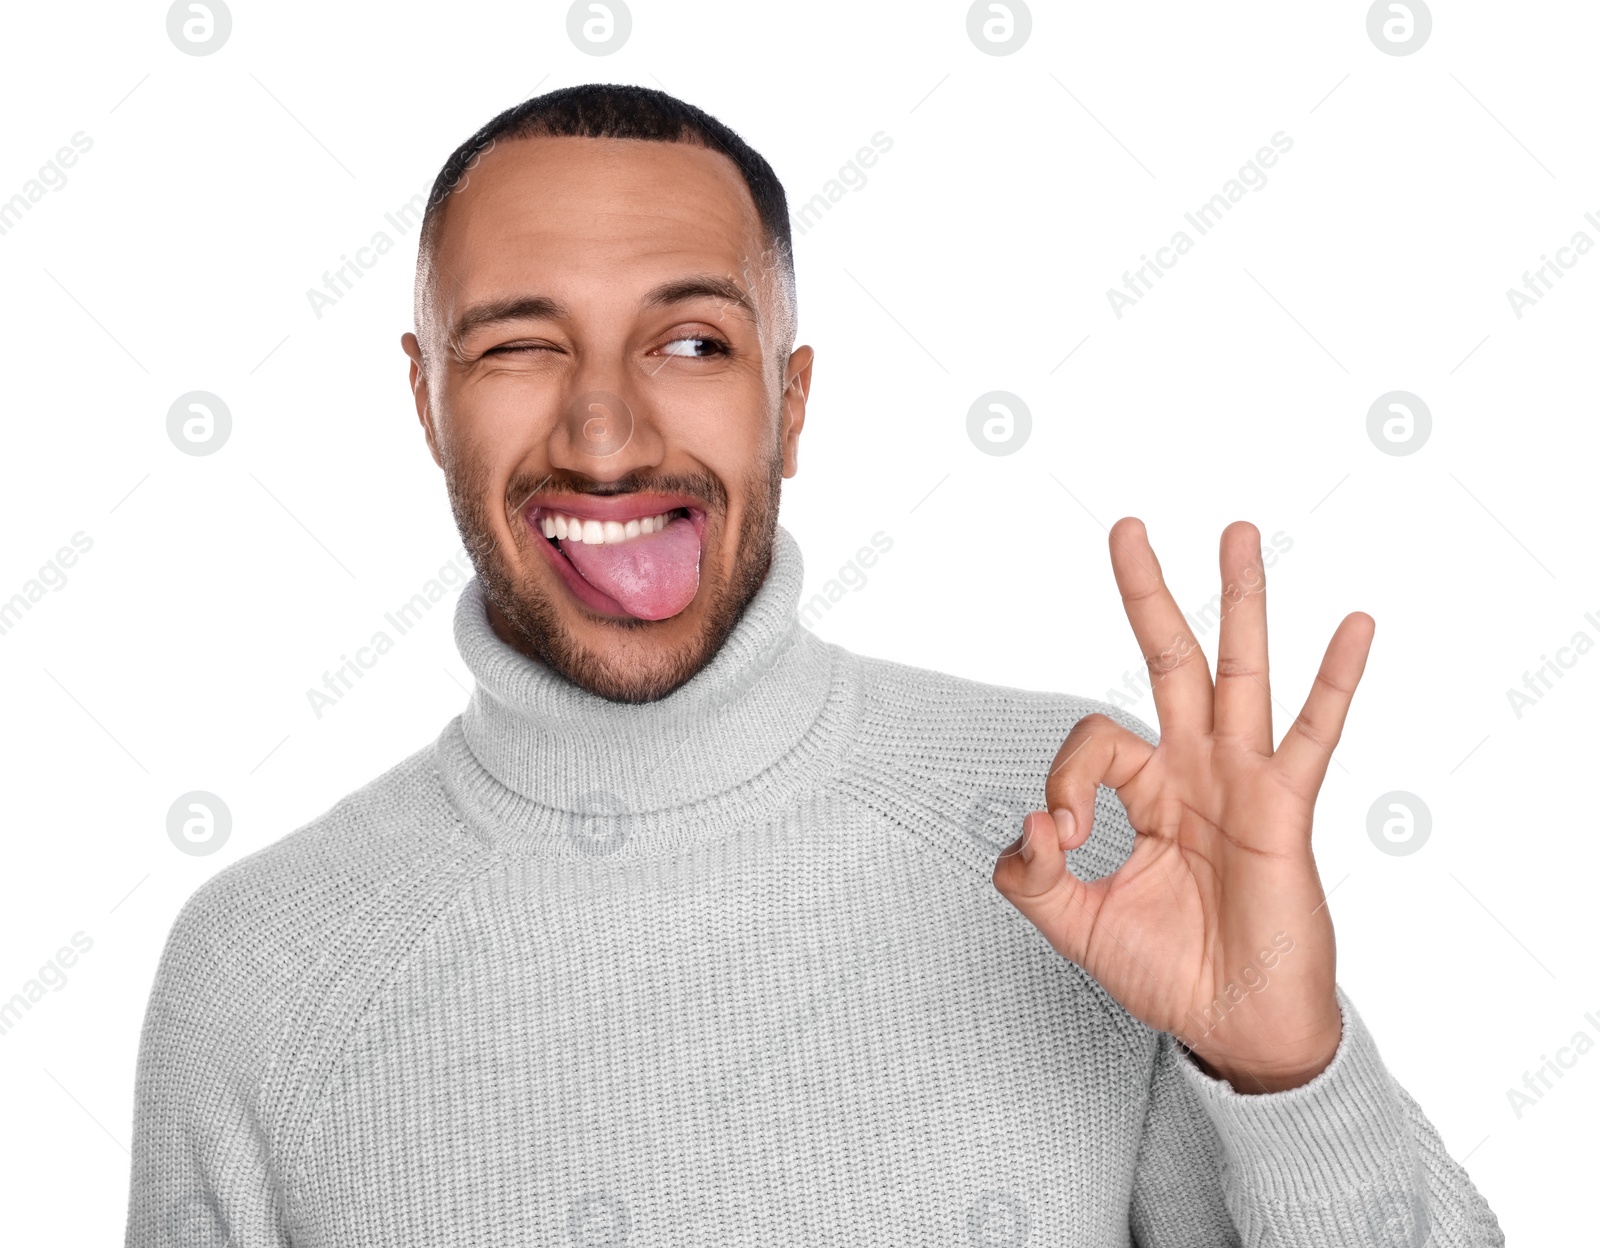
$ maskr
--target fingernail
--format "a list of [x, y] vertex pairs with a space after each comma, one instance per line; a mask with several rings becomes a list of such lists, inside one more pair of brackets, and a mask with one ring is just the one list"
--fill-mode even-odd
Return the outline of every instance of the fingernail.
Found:
[[1063, 842], [1070, 842], [1075, 832], [1076, 823], [1074, 814], [1069, 809], [1061, 808], [1050, 811], [1056, 826], [1058, 835]]
[[1023, 827], [1022, 843], [1020, 849], [1021, 854], [1025, 863], [1031, 863], [1033, 856], [1033, 846], [1031, 840], [1027, 834], [1027, 823], [1028, 817], [1025, 816]]

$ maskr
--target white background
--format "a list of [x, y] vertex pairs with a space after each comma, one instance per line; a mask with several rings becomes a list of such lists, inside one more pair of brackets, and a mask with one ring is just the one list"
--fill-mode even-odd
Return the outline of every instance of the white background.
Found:
[[[1519, 718], [1505, 692], [1580, 631], [1600, 642], [1600, 583], [1593, 558], [1598, 246], [1518, 318], [1505, 292], [1581, 229], [1599, 245], [1595, 5], [1438, 3], [1426, 46], [1395, 57], [1368, 40], [1365, 4], [1035, 5], [1032, 37], [1011, 56], [979, 52], [960, 3], [689, 6], [634, 0], [632, 37], [612, 56], [586, 56], [566, 36], [566, 4], [330, 5], [235, 3], [229, 42], [208, 57], [176, 50], [159, 3], [13, 7], [0, 92], [0, 199], [18, 192], [80, 130], [93, 147], [0, 238], [0, 335], [7, 379], [0, 600], [21, 589], [78, 530], [94, 545], [0, 641], [7, 807], [0, 1000], [18, 990], [79, 930], [93, 947], [0, 1041], [1, 1161], [9, 1242], [121, 1242], [138, 1029], [162, 941], [183, 899], [215, 871], [283, 836], [433, 737], [467, 698], [446, 601], [319, 720], [305, 694], [460, 550], [439, 472], [426, 452], [404, 380], [415, 236], [386, 223], [474, 128], [536, 91], [597, 79], [665, 87], [731, 124], [771, 161], [798, 207], [882, 130], [893, 147], [797, 244], [802, 339], [819, 353], [798, 478], [786, 484], [782, 520], [800, 541], [812, 593], [880, 529], [894, 547], [815, 628], [850, 648], [997, 683], [1105, 696], [1140, 662], [1110, 576], [1105, 527], [1125, 513], [1143, 517], [1181, 604], [1198, 608], [1216, 591], [1219, 530], [1241, 516], [1293, 542], [1269, 573], [1278, 732], [1299, 706], [1333, 626], [1354, 608], [1377, 618], [1375, 649], [1317, 812], [1316, 850], [1340, 938], [1340, 975], [1398, 1075], [1488, 1198], [1513, 1243], [1571, 1242], [1592, 1176], [1600, 1054], [1586, 1054], [1519, 1117], [1507, 1094], [1581, 1030], [1600, 1040], [1600, 991], [1592, 945], [1596, 654], [1586, 655]], [[1254, 189], [1120, 319], [1106, 295], [1280, 130], [1294, 143]], [[167, 407], [190, 389], [219, 394], [233, 413], [230, 440], [211, 456], [181, 455], [166, 435]], [[167, 808], [190, 789], [217, 793], [233, 813], [232, 836], [213, 855], [183, 855], [166, 836]], [[1433, 414], [1429, 441], [1405, 457], [1379, 452], [1365, 431], [1373, 399], [1396, 388], [1421, 395]], [[1024, 398], [1034, 429], [1016, 454], [980, 454], [965, 432], [969, 404], [992, 389]], [[1432, 813], [1431, 839], [1407, 857], [1382, 853], [1367, 836], [1367, 809], [1391, 789], [1416, 794]], [[398, 244], [319, 319], [305, 293], [381, 228]]]

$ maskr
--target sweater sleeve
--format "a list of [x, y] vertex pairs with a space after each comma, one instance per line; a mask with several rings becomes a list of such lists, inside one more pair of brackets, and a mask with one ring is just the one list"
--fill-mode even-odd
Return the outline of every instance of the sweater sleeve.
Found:
[[270, 1038], [281, 1020], [287, 986], [260, 944], [228, 939], [238, 919], [227, 914], [234, 902], [219, 875], [190, 898], [176, 920], [163, 950], [145, 1013], [136, 1072], [130, 1193], [125, 1235], [125, 1248], [221, 1248], [287, 1248], [290, 1242], [279, 1215], [278, 1184], [272, 1170], [262, 1089], [270, 1079]]
[[1139, 1248], [1176, 1248], [1180, 1245], [1242, 1245], [1246, 1248], [1332, 1248], [1355, 1244], [1379, 1248], [1504, 1248], [1497, 1219], [1415, 1102], [1387, 1071], [1359, 1014], [1340, 988], [1343, 1033], [1332, 1063], [1306, 1086], [1281, 1092], [1246, 1096], [1200, 1070], [1171, 1036], [1161, 1037], [1135, 1179], [1130, 1226]]

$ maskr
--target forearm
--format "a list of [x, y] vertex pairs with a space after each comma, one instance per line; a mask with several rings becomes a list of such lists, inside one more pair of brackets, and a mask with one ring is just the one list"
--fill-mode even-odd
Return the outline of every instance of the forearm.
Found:
[[[1384, 1067], [1371, 1036], [1343, 993], [1339, 994], [1346, 1025], [1333, 1061], [1308, 1084], [1284, 1091], [1249, 1096], [1199, 1070], [1168, 1037], [1157, 1063], [1175, 1072], [1183, 1093], [1171, 1095], [1164, 1112], [1181, 1113], [1177, 1102], [1187, 1100], [1202, 1118], [1214, 1143], [1215, 1180], [1240, 1241], [1249, 1248], [1287, 1248], [1355, 1244], [1394, 1248], [1488, 1248], [1505, 1243], [1496, 1219], [1464, 1171], [1448, 1154], [1430, 1122]], [[1163, 1236], [1163, 1183], [1143, 1182], [1143, 1212], [1136, 1208], [1136, 1231], [1144, 1248], [1180, 1242]], [[1170, 1147], [1151, 1158], [1154, 1171], [1180, 1163]]]

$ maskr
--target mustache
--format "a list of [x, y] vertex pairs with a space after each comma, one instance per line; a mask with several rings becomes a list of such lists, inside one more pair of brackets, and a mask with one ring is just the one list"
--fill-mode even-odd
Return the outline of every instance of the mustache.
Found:
[[649, 491], [673, 494], [685, 494], [704, 500], [712, 511], [726, 511], [727, 492], [718, 478], [708, 473], [629, 474], [612, 481], [598, 481], [580, 474], [558, 471], [534, 476], [513, 477], [508, 484], [506, 495], [508, 516], [516, 516], [534, 495], [546, 491], [600, 497], [607, 497]]

